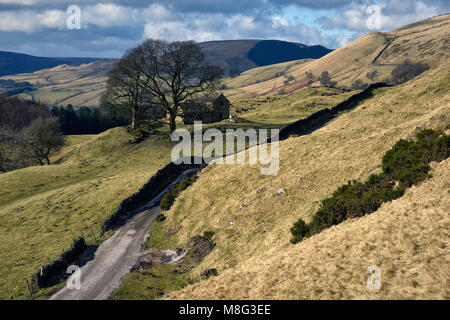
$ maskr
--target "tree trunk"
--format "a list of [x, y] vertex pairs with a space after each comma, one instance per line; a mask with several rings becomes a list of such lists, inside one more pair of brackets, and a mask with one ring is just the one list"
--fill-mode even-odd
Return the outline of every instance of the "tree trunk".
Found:
[[132, 116], [131, 129], [134, 130], [135, 128], [135, 109], [134, 107], [130, 108], [132, 109]]
[[50, 165], [51, 164], [49, 159], [47, 155], [45, 158], [47, 162], [47, 165]]
[[176, 121], [175, 123], [176, 115], [171, 113], [169, 115], [170, 132], [171, 135], [176, 129]]

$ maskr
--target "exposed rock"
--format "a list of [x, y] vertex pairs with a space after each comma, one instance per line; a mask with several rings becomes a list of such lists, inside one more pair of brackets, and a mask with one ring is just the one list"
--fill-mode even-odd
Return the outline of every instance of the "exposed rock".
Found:
[[262, 187], [258, 189], [257, 192], [258, 193], [262, 193], [262, 192], [266, 190], [264, 189], [266, 188]]
[[176, 250], [167, 250], [161, 251], [152, 249], [148, 250], [140, 256], [135, 264], [131, 269], [131, 273], [138, 270], [143, 270], [152, 268], [156, 264], [169, 264], [176, 263], [182, 259], [186, 254], [185, 250], [179, 248]]
[[180, 271], [175, 269], [175, 270], [172, 271], [172, 274], [181, 274], [184, 272], [180, 272]]
[[284, 189], [280, 188], [279, 190], [274, 193], [274, 196], [280, 196], [284, 194], [285, 194], [285, 193]]
[[367, 171], [367, 174], [369, 174], [375, 171], [379, 168], [381, 167], [379, 166], [375, 166], [371, 168]]
[[143, 270], [152, 268], [153, 264], [154, 263], [150, 260], [143, 260], [139, 259], [136, 263], [137, 264], [133, 265], [130, 271], [130, 272], [134, 272], [139, 270]]
[[200, 274], [203, 279], [207, 279], [212, 276], [217, 276], [218, 274], [217, 269], [213, 268], [212, 268], [205, 270]]
[[171, 236], [175, 234], [181, 230], [182, 228], [182, 226], [179, 226], [173, 229], [171, 229], [164, 233], [165, 236]]
[[196, 262], [200, 262], [206, 255], [214, 249], [215, 245], [215, 243], [204, 237], [200, 236], [195, 236], [191, 238], [187, 244], [186, 249], [189, 253], [189, 254]]

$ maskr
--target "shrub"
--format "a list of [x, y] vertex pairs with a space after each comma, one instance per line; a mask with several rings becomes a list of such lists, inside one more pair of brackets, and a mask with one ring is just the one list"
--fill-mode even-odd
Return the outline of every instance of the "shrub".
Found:
[[366, 75], [369, 80], [374, 80], [378, 74], [378, 71], [377, 70], [373, 70], [373, 71], [367, 73]]
[[166, 218], [164, 214], [160, 213], [156, 218], [157, 223], [158, 222], [162, 222], [166, 220]]
[[307, 225], [303, 220], [299, 219], [298, 221], [294, 223], [294, 225], [291, 229], [291, 233], [292, 233], [294, 237], [291, 240], [292, 243], [297, 243], [301, 241], [309, 231], [309, 229]]
[[215, 233], [216, 232], [210, 231], [205, 231], [203, 235], [203, 237], [209, 240], [211, 240]]
[[389, 202], [402, 196], [406, 188], [427, 178], [430, 169], [429, 162], [434, 161], [442, 161], [450, 156], [450, 136], [428, 129], [418, 132], [415, 141], [400, 140], [382, 157], [382, 174], [372, 174], [365, 183], [351, 181], [337, 189], [332, 196], [322, 201], [321, 206], [308, 225], [300, 218], [291, 229], [292, 237], [291, 242], [295, 244], [310, 236], [350, 218], [357, 218], [376, 211], [383, 202]]
[[369, 85], [368, 84], [363, 82], [362, 80], [358, 79], [352, 83], [351, 88], [353, 90], [362, 90], [366, 89]]
[[161, 210], [169, 210], [175, 200], [175, 198], [174, 194], [170, 191], [165, 194], [160, 203], [160, 206]]
[[382, 169], [384, 173], [389, 175], [404, 186], [408, 187], [421, 180], [425, 179], [430, 168], [428, 164], [423, 161], [424, 155], [424, 150], [416, 143], [402, 139], [395, 144], [392, 149], [385, 154], [382, 160]]
[[335, 86], [336, 84], [336, 82], [332, 81], [331, 80], [330, 76], [328, 72], [329, 71], [323, 71], [320, 77], [319, 78], [320, 84], [323, 86]]
[[402, 64], [398, 65], [391, 73], [393, 83], [398, 84], [403, 83], [412, 79], [423, 73], [425, 71], [429, 69], [428, 65], [424, 63], [413, 63], [409, 60], [405, 60]]
[[170, 208], [173, 204], [176, 198], [182, 191], [186, 189], [191, 185], [193, 184], [196, 179], [196, 176], [193, 177], [183, 178], [180, 182], [171, 188], [170, 191], [165, 194], [160, 203], [160, 208], [163, 210], [169, 210]]

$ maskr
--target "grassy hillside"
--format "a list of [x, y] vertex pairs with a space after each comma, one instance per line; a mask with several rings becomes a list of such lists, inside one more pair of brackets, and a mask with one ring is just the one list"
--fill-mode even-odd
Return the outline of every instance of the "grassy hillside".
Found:
[[51, 160], [60, 163], [49, 166], [30, 167], [0, 175], [0, 230], [1, 238], [0, 250], [2, 257], [0, 264], [0, 299], [28, 297], [25, 281], [42, 265], [46, 264], [70, 246], [73, 237], [79, 236], [81, 231], [89, 235], [91, 226], [98, 237], [101, 222], [114, 210], [121, 200], [137, 190], [153, 174], [170, 160], [170, 145], [166, 141], [162, 142], [157, 138], [152, 138], [138, 145], [128, 144], [130, 137], [123, 128], [116, 128], [95, 136], [71, 136], [69, 145]]
[[200, 46], [205, 54], [207, 61], [221, 67], [224, 71], [225, 77], [231, 73], [238, 74], [253, 68], [301, 59], [312, 58], [319, 58], [332, 51], [322, 46], [309, 46], [302, 44], [276, 40], [226, 40], [224, 41], [211, 41], [199, 43]]
[[[220, 276], [193, 284], [180, 291], [169, 294], [165, 298], [207, 299], [314, 298], [449, 298], [445, 284], [450, 280], [447, 266], [449, 239], [447, 232], [449, 224], [448, 184], [450, 171], [448, 161], [433, 165], [433, 178], [408, 190], [404, 197], [384, 205], [376, 212], [363, 218], [348, 221], [294, 245], [290, 243], [290, 226], [299, 218], [308, 221], [318, 208], [319, 202], [341, 185], [352, 179], [365, 180], [371, 172], [375, 173], [383, 155], [398, 139], [412, 136], [416, 130], [426, 127], [450, 129], [450, 71], [448, 57], [437, 69], [428, 71], [416, 79], [397, 87], [378, 89], [374, 97], [361, 104], [353, 111], [344, 114], [312, 135], [287, 139], [280, 144], [280, 170], [277, 176], [261, 176], [258, 166], [212, 165], [202, 172], [194, 185], [182, 193], [170, 210], [165, 213], [167, 218], [162, 225], [163, 231], [180, 230], [162, 242], [177, 247], [181, 246], [191, 237], [209, 231], [215, 232], [213, 239], [217, 246], [188, 276], [196, 278], [204, 269], [217, 268]], [[382, 290], [372, 292], [366, 288], [366, 268], [371, 265], [378, 265], [382, 270]], [[282, 187], [286, 193], [276, 198], [273, 194]]]
[[[29, 64], [34, 60], [36, 64], [36, 69], [23, 69], [23, 72], [33, 72], [11, 75], [6, 75], [0, 79], [11, 79], [18, 82], [26, 81], [32, 84], [37, 90], [20, 94], [22, 98], [45, 102], [52, 105], [98, 106], [101, 97], [104, 93], [107, 73], [111, 68], [115, 60], [102, 60], [89, 63], [81, 64], [84, 60], [80, 58], [72, 58], [71, 60], [39, 58], [11, 53], [5, 63], [9, 65], [20, 65], [19, 62], [26, 58]], [[273, 40], [232, 40], [230, 41], [214, 41], [199, 43], [209, 63], [217, 65], [223, 68], [227, 77], [231, 71], [238, 73], [263, 65], [311, 57], [315, 58], [320, 57], [329, 52], [326, 48], [319, 46], [310, 47], [305, 45]], [[43, 60], [49, 65], [40, 64]], [[0, 51], [0, 61], [2, 56]]]
[[[428, 63], [431, 67], [435, 66], [449, 50], [450, 26], [450, 15], [448, 14], [428, 19], [387, 33], [376, 32], [365, 35], [349, 44], [330, 53], [323, 58], [296, 65], [291, 61], [284, 75], [276, 77], [277, 70], [272, 77], [265, 81], [256, 82], [261, 79], [252, 79], [245, 73], [239, 77], [225, 81], [225, 85], [230, 89], [224, 93], [233, 100], [258, 95], [276, 94], [281, 91], [292, 92], [306, 85], [309, 80], [305, 72], [310, 72], [314, 75], [313, 86], [319, 84], [318, 78], [323, 71], [328, 71], [332, 80], [341, 86], [350, 86], [354, 81], [359, 79], [365, 83], [370, 83], [382, 81], [389, 76], [394, 67], [406, 59]], [[377, 71], [377, 75], [372, 79], [367, 78], [367, 73]], [[289, 84], [284, 84], [288, 77], [293, 77]], [[281, 65], [279, 70], [283, 69]]]
[[[167, 220], [154, 224], [148, 244], [159, 249], [172, 249], [183, 246], [191, 237], [212, 231], [216, 247], [200, 264], [186, 271], [185, 278], [176, 278], [171, 269], [156, 270], [169, 277], [170, 290], [177, 290], [163, 297], [171, 298], [450, 298], [443, 283], [448, 283], [448, 215], [450, 207], [448, 201], [449, 161], [433, 165], [433, 177], [422, 184], [412, 188], [401, 198], [383, 205], [377, 212], [360, 219], [350, 220], [294, 245], [290, 243], [290, 226], [300, 218], [308, 222], [319, 207], [319, 203], [339, 186], [352, 179], [365, 180], [371, 172], [377, 172], [383, 154], [399, 139], [409, 137], [424, 126], [450, 130], [450, 61], [448, 50], [449, 15], [438, 17], [385, 34], [372, 33], [318, 60], [290, 62], [248, 71], [239, 77], [227, 81], [236, 123], [226, 121], [208, 125], [223, 129], [231, 127], [252, 128], [280, 127], [326, 107], [333, 106], [355, 93], [322, 87], [304, 88], [306, 70], [318, 75], [326, 69], [339, 84], [346, 85], [375, 68], [380, 73], [373, 81], [380, 81], [410, 51], [409, 58], [428, 62], [433, 68], [412, 81], [395, 87], [376, 89], [374, 97], [359, 104], [355, 110], [343, 114], [311, 135], [290, 138], [280, 143], [280, 170], [276, 176], [261, 176], [259, 166], [210, 165], [200, 173], [197, 181], [180, 195], [166, 215]], [[0, 175], [0, 251], [4, 258], [0, 262], [0, 298], [28, 298], [25, 280], [40, 266], [47, 263], [70, 245], [72, 238], [92, 227], [96, 233], [102, 220], [126, 197], [135, 191], [158, 169], [170, 160], [171, 144], [162, 136], [154, 136], [139, 144], [129, 144], [130, 137], [123, 128], [116, 128], [98, 135], [70, 136], [70, 144], [51, 158], [55, 165], [27, 168]], [[49, 73], [43, 72], [16, 76], [15, 81], [30, 81], [41, 88], [31, 94], [64, 104], [94, 104], [104, 85], [108, 62], [97, 62], [77, 67], [59, 66]], [[155, 297], [145, 291], [151, 276], [147, 271], [128, 275], [115, 297]], [[382, 267], [382, 289], [376, 292], [365, 289], [366, 270], [371, 264]], [[209, 268], [216, 268], [220, 276], [198, 282], [200, 273]], [[432, 50], [423, 44], [438, 40]], [[286, 191], [282, 196], [273, 196], [281, 187]]]
[[[25, 280], [40, 266], [47, 263], [70, 245], [72, 238], [79, 235], [83, 229], [85, 236], [90, 234], [89, 225], [98, 233], [100, 224], [115, 208], [121, 200], [135, 191], [158, 169], [170, 161], [171, 144], [167, 139], [167, 128], [162, 126], [160, 136], [153, 136], [138, 145], [127, 143], [132, 137], [127, 134], [124, 128], [116, 128], [97, 135], [69, 136], [69, 144], [62, 150], [50, 158], [54, 165], [31, 167], [0, 175], [0, 183], [2, 187], [0, 194], [0, 235], [2, 233], [0, 250], [8, 258], [0, 261], [0, 299], [27, 293]], [[207, 125], [223, 129], [234, 127], [270, 128], [279, 127], [345, 100], [353, 92], [345, 92], [332, 88], [306, 88], [290, 95], [263, 97], [235, 102], [232, 111], [235, 115], [236, 123], [226, 121]]]
[[110, 61], [101, 61], [84, 64], [78, 66], [60, 65], [50, 69], [46, 69], [27, 74], [22, 74], [2, 77], [2, 79], [11, 79], [18, 82], [26, 81], [32, 84], [37, 90], [18, 95], [25, 99], [44, 102], [53, 105], [64, 105], [71, 104], [77, 106], [98, 106], [102, 95], [104, 94], [108, 72], [114, 62]]

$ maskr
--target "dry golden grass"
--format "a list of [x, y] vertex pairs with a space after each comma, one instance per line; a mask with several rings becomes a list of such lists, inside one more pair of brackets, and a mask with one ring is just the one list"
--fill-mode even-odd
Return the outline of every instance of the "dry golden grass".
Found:
[[[433, 178], [416, 187], [411, 188], [401, 199], [383, 205], [377, 212], [362, 218], [342, 223], [298, 244], [283, 248], [278, 252], [247, 260], [235, 268], [225, 271], [218, 277], [169, 295], [168, 298], [203, 299], [395, 299], [450, 299], [449, 285], [450, 273], [448, 267], [450, 262], [448, 249], [450, 245], [450, 199], [449, 195], [450, 183], [450, 161], [448, 160], [433, 167]], [[381, 268], [381, 290], [371, 290], [366, 287], [367, 275], [366, 270], [371, 264]]]
[[[213, 165], [203, 171], [194, 185], [182, 193], [166, 216], [166, 229], [184, 226], [175, 237], [180, 246], [193, 236], [211, 230], [216, 232], [214, 239], [218, 245], [193, 272], [194, 277], [206, 268], [218, 268], [218, 278], [204, 281], [168, 295], [168, 298], [208, 299], [275, 298], [448, 298], [448, 283], [450, 276], [448, 271], [449, 189], [449, 161], [436, 165], [433, 179], [409, 190], [403, 198], [385, 205], [372, 215], [334, 227], [297, 245], [290, 244], [290, 227], [299, 217], [308, 221], [317, 209], [321, 200], [329, 195], [339, 186], [352, 179], [366, 179], [371, 171], [380, 164], [382, 155], [399, 139], [410, 137], [418, 127], [444, 128], [450, 123], [450, 78], [449, 59], [445, 58], [440, 66], [403, 85], [378, 90], [375, 96], [311, 135], [289, 139], [280, 143], [280, 170], [277, 176], [261, 176], [257, 166]], [[366, 268], [374, 263], [382, 268], [383, 286], [379, 292], [368, 291], [365, 286]], [[277, 198], [272, 194], [282, 187], [287, 193]], [[265, 187], [264, 193], [255, 192], [260, 187]]]

